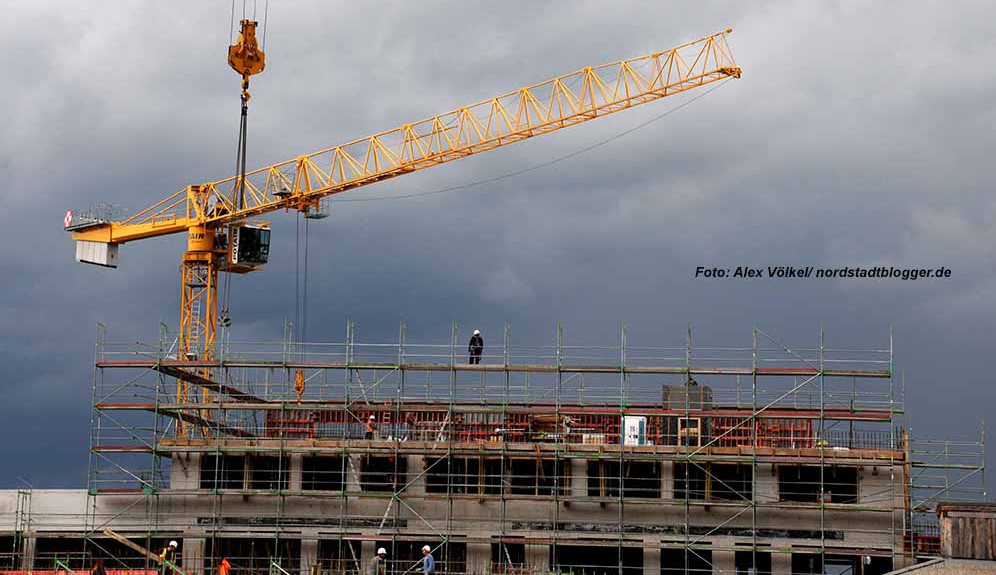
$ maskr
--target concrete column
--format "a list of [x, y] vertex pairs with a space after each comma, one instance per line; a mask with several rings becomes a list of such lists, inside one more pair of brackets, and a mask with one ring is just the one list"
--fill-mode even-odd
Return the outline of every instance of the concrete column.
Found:
[[199, 489], [200, 485], [201, 457], [201, 453], [178, 453], [173, 456], [170, 473], [170, 489]]
[[643, 571], [644, 575], [660, 575], [661, 571], [661, 547], [659, 538], [648, 538], [644, 540], [645, 546], [643, 552]]
[[346, 492], [357, 492], [361, 490], [360, 475], [362, 467], [362, 456], [354, 454], [347, 456], [346, 481]]
[[[26, 537], [23, 539], [22, 550], [22, 554], [21, 569], [28, 571], [32, 570], [36, 568], [35, 563], [36, 537]], [[51, 566], [39, 566], [36, 567], [48, 569]]]
[[539, 574], [548, 572], [550, 569], [550, 549], [549, 545], [541, 544], [533, 544], [535, 545], [525, 544], [525, 558], [526, 568], [531, 570], [535, 573]]
[[779, 499], [779, 492], [777, 470], [772, 464], [759, 464], [757, 466], [755, 480], [755, 490], [758, 503], [766, 503], [777, 502]]
[[570, 497], [587, 497], [587, 460], [580, 458], [574, 458], [570, 460]]
[[[887, 499], [891, 490], [897, 502], [902, 501], [903, 494], [902, 483], [893, 483], [892, 471], [888, 465], [877, 466], [873, 465], [865, 465], [862, 470], [859, 467], [857, 483], [859, 504], [880, 505]], [[904, 505], [900, 502], [897, 508], [901, 509]]]
[[772, 575], [791, 575], [792, 571], [792, 557], [791, 553], [772, 553], [771, 558]]
[[490, 571], [491, 563], [491, 544], [478, 542], [474, 543], [467, 542], [466, 547], [467, 559], [467, 574], [478, 575], [486, 573]]
[[411, 482], [406, 491], [407, 494], [414, 496], [420, 496], [426, 494], [425, 485], [426, 485], [424, 472], [426, 460], [425, 456], [421, 455], [407, 455], [407, 461], [408, 477], [407, 482]]
[[303, 459], [302, 454], [298, 453], [293, 453], [289, 455], [288, 486], [288, 490], [292, 492], [299, 492], [302, 488], [302, 481]]
[[300, 571], [301, 575], [309, 575], [312, 566], [318, 563], [318, 545], [319, 543], [317, 539], [302, 539], [300, 550]]
[[[371, 560], [375, 554], [377, 547], [375, 541], [365, 540], [361, 542], [360, 549], [360, 557], [359, 557], [361, 572], [365, 573]], [[395, 560], [396, 558], [389, 556], [386, 558], [390, 562]]]
[[736, 571], [735, 566], [735, 552], [731, 551], [713, 551], [712, 556], [713, 569], [712, 570], [713, 575], [735, 575]]
[[663, 461], [661, 464], [661, 495], [662, 499], [674, 499], [673, 462], [671, 461]]
[[205, 539], [201, 538], [184, 538], [181, 543], [180, 555], [181, 557], [180, 566], [183, 570], [190, 575], [196, 575], [204, 572]]

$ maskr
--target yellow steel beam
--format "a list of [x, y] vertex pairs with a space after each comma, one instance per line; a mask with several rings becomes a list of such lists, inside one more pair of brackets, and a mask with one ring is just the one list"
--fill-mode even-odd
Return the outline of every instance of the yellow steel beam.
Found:
[[157, 221], [129, 224], [114, 222], [93, 226], [72, 232], [72, 239], [110, 243], [123, 243], [140, 239], [180, 233], [197, 224], [197, 219], [181, 218], [170, 218]]

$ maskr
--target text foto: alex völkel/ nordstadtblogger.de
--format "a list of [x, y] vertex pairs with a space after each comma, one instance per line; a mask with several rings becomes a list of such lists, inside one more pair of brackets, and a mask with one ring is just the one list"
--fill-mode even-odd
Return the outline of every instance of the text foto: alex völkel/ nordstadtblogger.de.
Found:
[[889, 266], [861, 267], [848, 266], [840, 267], [817, 267], [775, 266], [759, 267], [739, 266], [735, 268], [726, 268], [697, 266], [694, 278], [725, 279], [759, 279], [764, 278], [787, 279], [887, 279], [914, 280], [925, 278], [950, 278], [952, 274], [951, 269], [943, 266], [935, 269], [921, 268], [900, 268]]

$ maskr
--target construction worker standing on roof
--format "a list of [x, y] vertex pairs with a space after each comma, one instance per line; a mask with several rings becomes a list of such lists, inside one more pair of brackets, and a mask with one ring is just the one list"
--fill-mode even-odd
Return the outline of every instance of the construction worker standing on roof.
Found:
[[479, 330], [474, 330], [473, 335], [470, 340], [468, 347], [470, 358], [469, 364], [473, 365], [480, 364], [480, 360], [484, 349], [484, 342]]
[[376, 429], [375, 425], [376, 419], [375, 415], [371, 414], [368, 419], [366, 424], [366, 428], [364, 436], [364, 439], [374, 439]]

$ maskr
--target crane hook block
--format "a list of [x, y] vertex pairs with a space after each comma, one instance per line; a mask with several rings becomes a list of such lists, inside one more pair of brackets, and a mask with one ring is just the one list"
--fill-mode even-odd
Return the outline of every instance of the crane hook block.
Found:
[[263, 71], [265, 66], [265, 53], [259, 49], [256, 37], [257, 21], [242, 20], [240, 33], [236, 43], [230, 46], [228, 52], [228, 64], [246, 80], [249, 76], [257, 74]]

